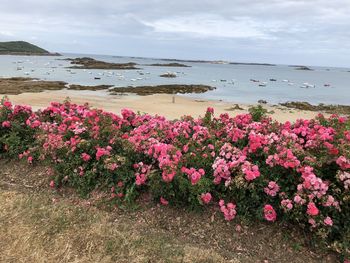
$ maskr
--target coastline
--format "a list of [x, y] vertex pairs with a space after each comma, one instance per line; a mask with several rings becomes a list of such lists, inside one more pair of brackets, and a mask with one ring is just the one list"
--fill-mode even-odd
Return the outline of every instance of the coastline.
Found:
[[[190, 115], [194, 117], [203, 116], [208, 106], [214, 108], [216, 117], [223, 113], [227, 113], [231, 116], [248, 112], [248, 108], [259, 104], [230, 103], [212, 100], [200, 100], [186, 97], [179, 95], [161, 94], [157, 94], [146, 96], [140, 96], [131, 94], [117, 95], [108, 95], [106, 91], [80, 91], [63, 89], [61, 90], [46, 91], [38, 93], [24, 93], [17, 95], [8, 95], [7, 97], [15, 104], [30, 105], [35, 110], [47, 107], [51, 101], [63, 102], [68, 96], [73, 103], [81, 104], [88, 103], [93, 107], [103, 109], [107, 111], [119, 114], [122, 108], [127, 108], [138, 112], [164, 116], [170, 119], [176, 119], [186, 115]], [[266, 104], [262, 106], [270, 112], [269, 116], [276, 120], [282, 122], [289, 121], [293, 122], [300, 118], [309, 119], [316, 116], [318, 112], [286, 108], [279, 105], [278, 106]], [[244, 110], [232, 109], [237, 104]], [[172, 102], [174, 96], [175, 103]], [[324, 114], [327, 116], [330, 114]]]

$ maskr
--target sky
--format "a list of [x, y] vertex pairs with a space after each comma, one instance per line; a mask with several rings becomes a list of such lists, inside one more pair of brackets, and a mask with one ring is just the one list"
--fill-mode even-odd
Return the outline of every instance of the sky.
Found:
[[167, 58], [216, 60], [226, 60], [238, 62], [249, 62], [350, 67], [350, 0], [195, 0], [175, 0], [171, 1], [151, 0], [69, 0], [0, 0], [0, 41], [23, 40], [40, 46], [53, 52], [60, 52]]

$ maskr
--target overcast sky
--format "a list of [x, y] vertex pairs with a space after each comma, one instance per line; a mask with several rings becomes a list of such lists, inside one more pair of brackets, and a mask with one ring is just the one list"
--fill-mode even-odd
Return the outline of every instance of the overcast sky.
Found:
[[286, 64], [294, 64], [340, 66], [350, 67], [350, 0], [201, 0], [197, 1], [189, 0], [162, 1], [158, 0], [79, 0], [0, 0], [0, 41], [15, 40], [26, 40], [52, 51], [64, 52], [156, 57], [191, 59], [220, 59], [247, 62], [266, 62]]

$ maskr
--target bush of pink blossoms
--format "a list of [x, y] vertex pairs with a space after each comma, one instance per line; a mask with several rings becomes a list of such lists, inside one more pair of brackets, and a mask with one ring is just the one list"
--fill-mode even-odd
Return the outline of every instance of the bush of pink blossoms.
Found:
[[349, 254], [350, 227], [350, 122], [348, 118], [333, 115], [329, 119], [320, 115], [315, 119], [281, 123], [264, 118], [256, 122], [249, 113], [230, 117], [227, 113], [214, 118], [213, 109], [209, 109], [202, 118], [195, 119], [190, 116], [185, 116], [178, 120], [168, 120], [160, 116], [140, 115], [126, 109], [118, 115], [90, 108], [86, 105], [52, 103], [48, 108], [34, 113], [28, 106], [13, 106], [8, 100], [3, 100], [0, 107], [0, 158], [20, 157], [29, 163], [48, 162], [52, 168], [50, 187], [61, 187], [68, 185], [75, 188], [84, 195], [97, 188], [107, 190], [113, 199], [122, 203], [133, 201], [141, 192], [151, 193], [154, 199], [164, 205], [173, 205], [204, 209], [208, 206], [216, 206], [226, 220], [233, 220], [237, 217], [248, 217], [273, 223], [282, 219], [313, 231], [319, 240], [326, 241], [343, 254]]

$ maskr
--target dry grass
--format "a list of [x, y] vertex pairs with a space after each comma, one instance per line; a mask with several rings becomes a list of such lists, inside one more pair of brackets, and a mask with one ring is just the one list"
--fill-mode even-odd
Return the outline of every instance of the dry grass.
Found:
[[48, 187], [43, 167], [29, 168], [21, 164], [0, 162], [0, 262], [190, 262], [328, 262], [335, 262], [334, 255], [312, 251], [304, 244], [304, 240], [297, 231], [262, 224], [246, 227], [240, 233], [234, 230], [235, 223], [225, 223], [221, 216], [214, 211], [210, 214], [195, 213], [177, 209], [146, 204], [134, 211], [122, 211], [116, 208], [111, 211], [101, 208], [101, 202], [95, 199], [83, 200], [74, 195], [71, 191], [51, 191]]

